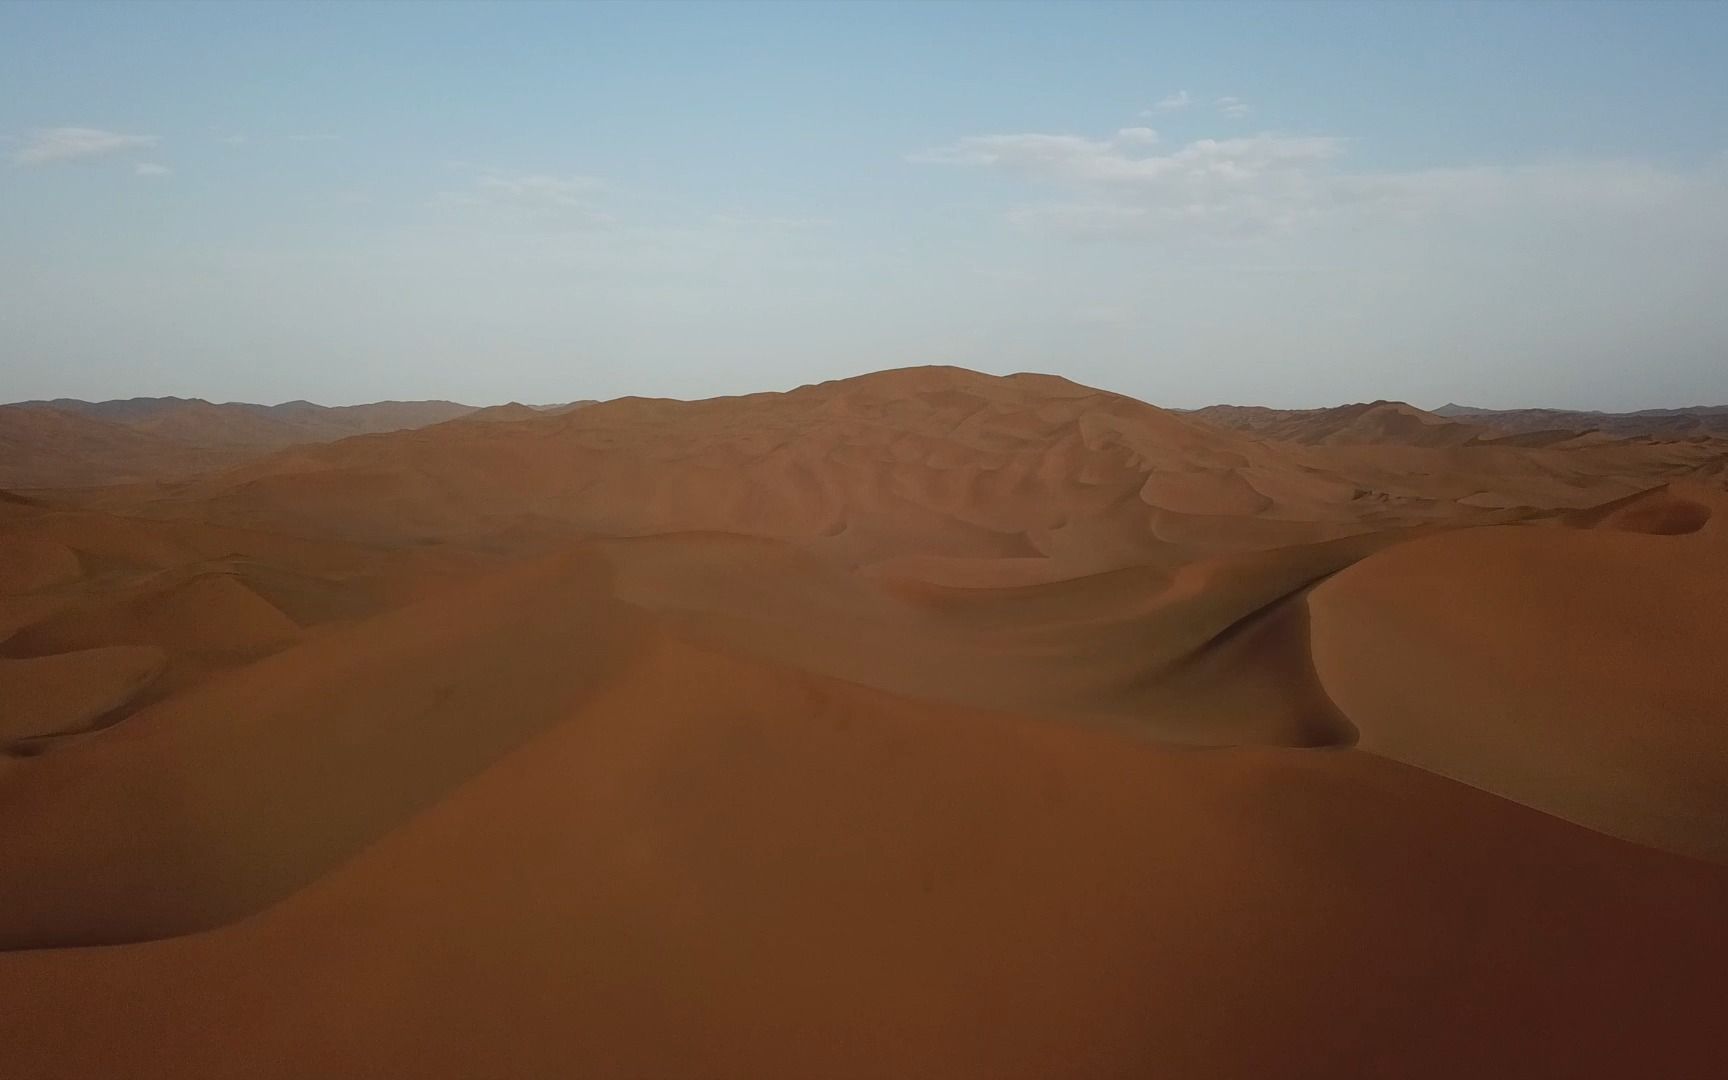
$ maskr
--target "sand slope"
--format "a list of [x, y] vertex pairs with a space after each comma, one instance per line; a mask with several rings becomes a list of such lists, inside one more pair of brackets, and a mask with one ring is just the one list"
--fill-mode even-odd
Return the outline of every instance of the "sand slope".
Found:
[[[1719, 1059], [1728, 872], [1673, 861], [1364, 755], [1262, 750], [1196, 757], [1010, 717], [925, 707], [664, 642], [626, 667], [605, 693], [346, 866], [262, 915], [209, 934], [125, 948], [0, 956], [0, 985], [32, 987], [0, 1020], [13, 1069], [28, 1076], [645, 1076], [1433, 1076], [1707, 1075]], [[101, 1015], [102, 1025], [67, 1027], [69, 1015]]]
[[1728, 495], [1719, 490], [1674, 486], [1578, 519], [1583, 528], [1469, 530], [1395, 547], [1359, 563], [1315, 591], [1310, 601], [1315, 662], [1326, 691], [1360, 730], [1362, 746], [1612, 833], [1678, 851], [1728, 860], [1728, 694], [1715, 673], [1728, 649]]
[[[1728, 448], [1709, 440], [1505, 437], [1388, 401], [1310, 414], [1185, 415], [1052, 377], [918, 367], [767, 394], [693, 402], [629, 399], [560, 410], [513, 406], [266, 453], [145, 483], [0, 495], [0, 1068], [5, 1077], [1280, 1077], [1717, 1077], [1728, 1052], [1718, 1019], [1728, 1008], [1728, 685], [1715, 675], [1728, 640]], [[86, 416], [138, 438], [209, 414], [205, 404], [117, 403]]]

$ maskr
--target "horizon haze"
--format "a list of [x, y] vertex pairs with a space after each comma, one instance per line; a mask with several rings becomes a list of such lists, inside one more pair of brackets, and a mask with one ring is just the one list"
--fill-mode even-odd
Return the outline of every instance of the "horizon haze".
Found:
[[1718, 119], [1728, 110], [1728, 8], [1721, 5], [545, 4], [293, 5], [11, 3], [0, 7], [0, 349], [7, 399], [152, 395], [351, 404], [393, 397], [499, 402], [644, 395], [691, 398], [779, 389], [895, 366], [945, 362], [991, 372], [1050, 370], [1176, 408], [1225, 402], [1301, 408], [1380, 398], [1486, 406], [1621, 410], [1728, 402], [1728, 145]]

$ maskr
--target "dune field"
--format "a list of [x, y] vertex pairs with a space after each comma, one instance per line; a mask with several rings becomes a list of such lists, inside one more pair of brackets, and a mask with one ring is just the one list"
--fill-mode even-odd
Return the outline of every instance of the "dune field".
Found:
[[1225, 406], [1182, 413], [1048, 375], [923, 367], [740, 397], [470, 408], [443, 401], [261, 407], [155, 399], [0, 406], [0, 1077], [1193, 1078], [1724, 1077], [1728, 1064], [1728, 436], [1690, 413], [1580, 425], [1595, 414], [1424, 410], [1387, 400], [1304, 412]]

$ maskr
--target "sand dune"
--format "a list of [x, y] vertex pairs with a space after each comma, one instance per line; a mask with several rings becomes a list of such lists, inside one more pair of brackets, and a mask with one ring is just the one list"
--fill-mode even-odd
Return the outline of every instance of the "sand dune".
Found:
[[[1008, 716], [931, 708], [663, 642], [625, 667], [606, 692], [348, 864], [259, 916], [207, 934], [124, 948], [14, 954], [0, 959], [0, 980], [32, 989], [2, 1020], [13, 1066], [30, 1076], [401, 1075], [772, 1076], [1519, 1075], [1704, 1075], [1716, 1057], [1728, 872], [1667, 859], [1365, 755], [1262, 750], [1199, 758]], [[104, 1023], [68, 1029], [65, 1017], [93, 1015]]]
[[1669, 409], [1652, 409], [1623, 413], [1546, 409], [1521, 409], [1499, 410], [1449, 404], [1435, 411], [1437, 415], [1515, 433], [1536, 433], [1560, 430], [1601, 432], [1620, 437], [1652, 437], [1665, 438], [1728, 437], [1728, 405], [1704, 406]]
[[160, 676], [168, 656], [158, 647], [118, 645], [66, 652], [29, 659], [0, 659], [0, 750], [11, 754], [40, 752], [46, 740], [80, 733], [98, 724], [102, 718], [128, 703]]
[[185, 443], [91, 417], [52, 408], [18, 405], [0, 405], [0, 486], [30, 488], [125, 483], [220, 468], [243, 460], [244, 455], [229, 449]]
[[[59, 476], [66, 487], [0, 495], [0, 1073], [23, 1077], [437, 1076], [730, 1077], [1714, 1077], [1728, 1054], [1717, 1020], [1728, 1004], [1728, 687], [1715, 674], [1728, 641], [1728, 447], [1713, 440], [1519, 435], [1385, 401], [1306, 413], [1224, 408], [1182, 414], [1052, 376], [919, 368], [736, 398], [507, 406], [436, 418], [414, 403], [336, 418], [298, 408], [147, 402], [0, 409], [4, 476]], [[134, 473], [105, 475], [66, 433], [86, 422], [177, 451]], [[270, 425], [396, 424], [404, 429], [266, 446]]]
[[628, 399], [490, 424], [461, 423], [289, 450], [176, 489], [120, 493], [107, 505], [133, 513], [390, 544], [450, 542], [482, 547], [515, 530], [549, 528], [571, 537], [726, 531], [826, 546], [853, 564], [914, 555], [996, 559], [1073, 554], [1071, 575], [1129, 566], [1159, 539], [1211, 552], [1283, 546], [1401, 525], [1499, 520], [1497, 513], [1587, 507], [1635, 493], [1723, 457], [1707, 444], [1625, 444], [1539, 449], [1399, 441], [1369, 445], [1288, 443], [1251, 437], [1116, 395], [1048, 377], [993, 377], [951, 368], [922, 367], [776, 393], [698, 402]]
[[0, 863], [33, 867], [0, 883], [0, 943], [13, 947], [135, 940], [203, 928], [243, 915], [301, 885], [486, 765], [598, 685], [633, 647], [632, 615], [604, 592], [604, 567], [594, 558], [574, 555], [508, 569], [495, 577], [324, 635], [140, 710], [96, 739], [14, 764], [0, 782]]
[[1188, 414], [1198, 421], [1247, 432], [1263, 438], [1313, 445], [1358, 445], [1387, 443], [1435, 447], [1463, 445], [1492, 434], [1490, 429], [1421, 410], [1406, 403], [1383, 400], [1315, 410], [1278, 410], [1252, 406], [1210, 406]]
[[139, 398], [91, 403], [71, 398], [0, 405], [0, 485], [30, 488], [74, 487], [169, 479], [228, 466], [265, 452], [297, 444], [323, 442], [359, 434], [409, 429], [452, 419], [474, 411], [472, 407], [449, 402], [387, 402], [332, 408], [301, 401], [272, 406], [175, 398]]
[[1621, 503], [1607, 513], [1574, 519], [1586, 528], [1468, 530], [1395, 547], [1359, 563], [1315, 591], [1311, 599], [1315, 662], [1329, 695], [1362, 732], [1360, 745], [1617, 835], [1670, 849], [1728, 861], [1728, 692], [1710, 673], [1728, 648], [1728, 493], [1676, 487]]

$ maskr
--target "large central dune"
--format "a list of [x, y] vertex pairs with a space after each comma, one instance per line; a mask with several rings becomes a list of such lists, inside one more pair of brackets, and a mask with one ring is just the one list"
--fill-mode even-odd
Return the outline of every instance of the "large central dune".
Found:
[[[31, 491], [0, 495], [0, 1071], [6, 1077], [1289, 1077], [1716, 1077], [1728, 1059], [1728, 681], [1728, 442], [1511, 433], [1389, 401], [1302, 413], [1225, 407], [1182, 414], [1055, 377], [918, 367], [766, 394], [698, 401], [626, 399], [561, 410], [409, 404], [359, 417], [186, 403], [82, 411], [46, 402], [6, 430], [32, 445]], [[134, 476], [95, 451], [40, 464], [85, 419], [161, 451]]]

